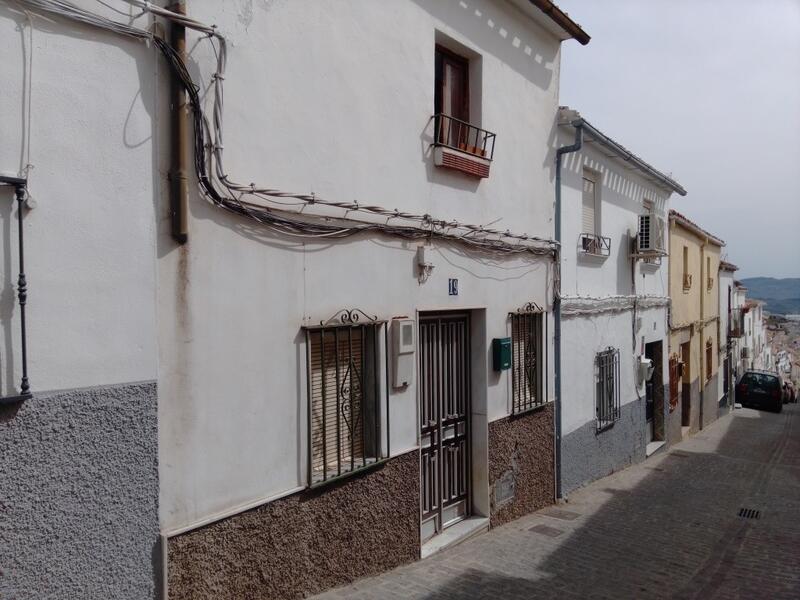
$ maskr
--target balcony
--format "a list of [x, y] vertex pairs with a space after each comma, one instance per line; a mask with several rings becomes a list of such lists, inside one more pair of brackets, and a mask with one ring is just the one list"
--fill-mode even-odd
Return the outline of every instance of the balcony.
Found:
[[684, 291], [688, 291], [691, 289], [692, 285], [692, 275], [687, 273], [686, 272], [683, 276], [683, 289]]
[[488, 177], [493, 156], [496, 135], [469, 123], [444, 114], [438, 114], [433, 116], [434, 122], [434, 161], [437, 166], [457, 170], [477, 177], [484, 178]]
[[732, 338], [739, 338], [743, 336], [744, 330], [743, 320], [744, 315], [740, 309], [734, 309], [730, 311], [728, 326], [728, 335]]
[[590, 233], [580, 233], [580, 248], [582, 253], [589, 256], [599, 257], [604, 258], [610, 256], [610, 238]]

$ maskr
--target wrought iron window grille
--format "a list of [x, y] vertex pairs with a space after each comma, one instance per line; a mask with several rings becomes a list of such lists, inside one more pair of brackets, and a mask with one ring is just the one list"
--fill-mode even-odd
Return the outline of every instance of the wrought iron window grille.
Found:
[[511, 342], [512, 358], [511, 362], [512, 394], [512, 414], [517, 415], [539, 408], [547, 403], [546, 393], [547, 387], [547, 365], [542, 334], [548, 325], [542, 307], [533, 301], [508, 314], [511, 321]]
[[10, 405], [17, 404], [31, 398], [30, 384], [28, 376], [27, 365], [26, 308], [28, 290], [27, 285], [27, 280], [24, 267], [24, 231], [23, 222], [25, 203], [27, 196], [27, 179], [8, 176], [0, 176], [0, 186], [14, 187], [14, 198], [17, 202], [18, 208], [17, 218], [18, 222], [18, 249], [19, 271], [17, 283], [17, 295], [19, 304], [21, 343], [21, 368], [22, 372], [19, 393], [4, 397], [0, 397], [0, 405]]
[[307, 471], [309, 487], [315, 487], [381, 464], [390, 456], [389, 416], [388, 411], [388, 378], [387, 331], [386, 322], [357, 309], [345, 309], [338, 312], [318, 326], [305, 327], [307, 362], [307, 391], [308, 397], [307, 442], [308, 458]]
[[588, 233], [580, 233], [580, 245], [582, 252], [588, 255], [600, 257], [608, 257], [610, 254], [610, 238], [596, 234]]
[[596, 355], [596, 370], [597, 374], [596, 383], [596, 429], [598, 433], [610, 428], [620, 417], [620, 353], [618, 349], [610, 347]]
[[483, 129], [469, 123], [443, 113], [433, 115], [434, 123], [434, 146], [443, 146], [469, 154], [489, 161], [493, 160], [496, 134]]

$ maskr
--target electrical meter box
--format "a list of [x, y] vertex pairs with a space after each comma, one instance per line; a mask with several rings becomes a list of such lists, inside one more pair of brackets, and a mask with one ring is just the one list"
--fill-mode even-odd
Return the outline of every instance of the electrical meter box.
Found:
[[414, 369], [415, 331], [415, 323], [413, 319], [400, 318], [392, 320], [391, 327], [392, 349], [392, 385], [396, 388], [403, 388], [411, 384]]
[[511, 366], [511, 338], [508, 337], [504, 338], [496, 338], [492, 340], [492, 345], [493, 367], [495, 371], [500, 371], [509, 369]]

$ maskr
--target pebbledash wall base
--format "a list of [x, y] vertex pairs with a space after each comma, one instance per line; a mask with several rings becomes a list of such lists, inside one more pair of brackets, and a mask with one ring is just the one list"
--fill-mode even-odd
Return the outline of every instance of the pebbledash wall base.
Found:
[[588, 483], [631, 465], [643, 461], [646, 457], [646, 440], [645, 399], [641, 398], [622, 405], [620, 411], [620, 419], [607, 429], [598, 433], [594, 420], [563, 437], [562, 442], [562, 484], [565, 494]]
[[0, 408], [0, 597], [18, 600], [80, 598], [139, 600], [158, 597], [161, 589], [158, 502], [156, 383], [148, 382], [35, 394], [34, 398], [16, 406]]
[[381, 466], [324, 487], [295, 494], [198, 529], [170, 538], [168, 544], [168, 573], [170, 600], [237, 598], [279, 599], [300, 598], [417, 560], [420, 552], [419, 509], [419, 451], [413, 451], [391, 459]]
[[554, 475], [554, 445], [553, 404], [549, 403], [534, 411], [517, 416], [510, 416], [490, 423], [488, 435], [489, 463], [489, 480], [491, 488], [491, 526], [495, 527], [552, 504], [555, 498]]

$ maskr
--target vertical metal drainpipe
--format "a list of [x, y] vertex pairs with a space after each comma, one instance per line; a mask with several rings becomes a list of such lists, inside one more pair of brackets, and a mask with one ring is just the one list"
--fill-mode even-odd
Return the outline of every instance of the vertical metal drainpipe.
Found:
[[[185, 244], [188, 240], [188, 213], [189, 119], [186, 94], [182, 84], [173, 73], [171, 80], [170, 112], [171, 116], [171, 162], [169, 175], [170, 185], [170, 208], [173, 239], [180, 244]], [[186, 60], [186, 30], [182, 25], [172, 22], [170, 33], [170, 43], [182, 59]], [[169, 7], [171, 11], [186, 15], [185, 0], [180, 0]]]
[[554, 296], [554, 349], [555, 389], [555, 451], [556, 499], [563, 499], [561, 462], [562, 452], [561, 420], [562, 414], [561, 381], [561, 244], [561, 177], [562, 155], [580, 150], [583, 142], [583, 122], [580, 118], [572, 123], [575, 128], [575, 139], [574, 144], [558, 148], [556, 154], [555, 194], [555, 239], [558, 244], [556, 260], [556, 267], [559, 275], [558, 284]]

